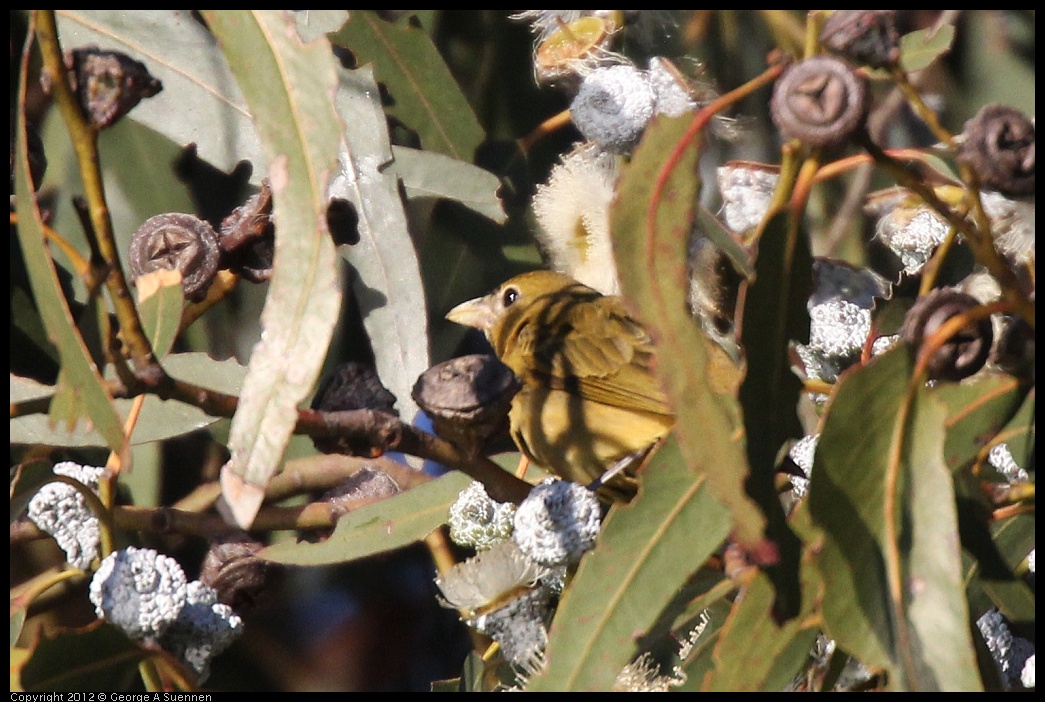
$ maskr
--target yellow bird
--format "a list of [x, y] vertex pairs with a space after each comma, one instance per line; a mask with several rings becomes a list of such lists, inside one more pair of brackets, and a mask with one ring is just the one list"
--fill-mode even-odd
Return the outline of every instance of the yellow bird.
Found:
[[[519, 377], [523, 387], [513, 400], [509, 415], [511, 435], [519, 450], [535, 464], [563, 478], [587, 485], [627, 456], [641, 452], [669, 432], [675, 420], [651, 367], [654, 355], [651, 339], [641, 324], [630, 315], [619, 297], [605, 296], [567, 276], [549, 271], [532, 271], [512, 278], [485, 296], [459, 304], [445, 316], [450, 321], [483, 330], [497, 357]], [[613, 500], [629, 500], [636, 488], [633, 473], [637, 460], [598, 491], [601, 496]]]

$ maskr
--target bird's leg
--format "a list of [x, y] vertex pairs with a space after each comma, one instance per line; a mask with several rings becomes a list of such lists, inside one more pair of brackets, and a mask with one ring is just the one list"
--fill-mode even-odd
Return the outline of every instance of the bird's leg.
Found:
[[587, 486], [588, 490], [595, 491], [607, 483], [615, 476], [627, 468], [635, 462], [641, 460], [649, 451], [652, 446], [646, 447], [635, 451], [618, 460], [615, 464], [594, 481]]
[[520, 456], [520, 460], [517, 468], [515, 472], [516, 477], [520, 479], [525, 479], [525, 475], [528, 469], [530, 462], [528, 457], [524, 454]]

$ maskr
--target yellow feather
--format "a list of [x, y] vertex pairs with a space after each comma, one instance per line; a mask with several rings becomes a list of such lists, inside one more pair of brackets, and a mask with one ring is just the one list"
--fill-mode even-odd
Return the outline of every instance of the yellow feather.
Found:
[[[587, 485], [625, 456], [646, 448], [669, 432], [675, 420], [652, 369], [654, 350], [649, 336], [616, 296], [604, 296], [566, 276], [548, 271], [535, 271], [511, 278], [488, 295], [456, 306], [446, 318], [484, 330], [498, 358], [520, 378], [523, 388], [513, 401], [510, 414], [511, 434], [521, 452], [536, 464], [564, 478]], [[617, 492], [609, 497], [626, 498], [634, 492], [634, 478], [623, 474], [609, 483]]]

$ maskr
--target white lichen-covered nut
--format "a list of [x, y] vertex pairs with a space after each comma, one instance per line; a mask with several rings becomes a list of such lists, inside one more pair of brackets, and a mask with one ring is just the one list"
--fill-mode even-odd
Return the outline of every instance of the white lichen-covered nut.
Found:
[[1022, 684], [1021, 677], [1027, 662], [1035, 652], [1033, 642], [1013, 634], [1003, 616], [994, 608], [985, 613], [977, 620], [977, 624], [1002, 677], [1003, 684], [1009, 689]]
[[912, 215], [910, 211], [903, 208], [898, 208], [880, 219], [876, 228], [877, 235], [900, 259], [905, 271], [909, 275], [916, 275], [920, 272], [937, 247], [944, 241], [949, 230], [949, 225], [934, 212], [926, 207], [921, 207]]
[[796, 497], [803, 497], [807, 491], [812, 471], [816, 447], [820, 434], [809, 434], [798, 441], [789, 449], [789, 456], [792, 460], [805, 474], [804, 478], [792, 475], [790, 479]]
[[218, 602], [216, 590], [199, 581], [191, 581], [186, 588], [186, 603], [173, 623], [165, 632], [160, 641], [162, 647], [179, 658], [195, 671], [199, 683], [206, 681], [210, 673], [211, 661], [230, 646], [243, 632], [243, 622], [230, 606]]
[[684, 77], [672, 66], [668, 60], [661, 57], [652, 57], [649, 62], [648, 77], [656, 97], [655, 113], [675, 117], [694, 111], [698, 106], [684, 83]]
[[580, 484], [562, 480], [548, 479], [534, 487], [516, 511], [513, 538], [523, 552], [536, 562], [548, 566], [555, 566], [576, 562], [587, 551], [593, 547], [601, 526], [601, 512], [598, 500], [592, 492]]
[[486, 550], [456, 565], [445, 573], [437, 577], [435, 581], [445, 600], [445, 606], [464, 611], [475, 611], [494, 603], [520, 588], [531, 587], [548, 573], [548, 569], [528, 558], [511, 539], [498, 542]]
[[604, 150], [616, 153], [626, 153], [637, 143], [655, 112], [656, 96], [646, 73], [630, 65], [618, 65], [597, 69], [584, 79], [570, 107], [571, 117], [585, 139], [594, 142]]
[[547, 643], [547, 622], [551, 619], [553, 593], [548, 587], [538, 586], [525, 591], [502, 606], [478, 616], [472, 623], [476, 630], [493, 638], [500, 646], [506, 660], [517, 665], [525, 665], [541, 654]]
[[871, 352], [872, 356], [877, 356], [882, 354], [892, 348], [901, 341], [901, 336], [898, 334], [879, 336], [872, 343]]
[[572, 151], [553, 167], [546, 183], [538, 185], [531, 204], [538, 224], [537, 238], [552, 267], [607, 295], [619, 294], [620, 288], [610, 233], [610, 210], [618, 178], [617, 157], [590, 145], [586, 145]]
[[89, 595], [99, 617], [103, 617], [121, 629], [132, 639], [147, 641], [156, 640], [175, 622], [186, 602], [187, 580], [179, 562], [152, 549], [129, 547], [112, 553], [103, 560], [91, 581]]
[[1028, 472], [1017, 463], [1006, 443], [994, 445], [990, 450], [987, 459], [989, 463], [1011, 483], [1025, 483], [1030, 481]]
[[816, 305], [809, 309], [811, 323], [810, 328], [810, 346], [829, 357], [845, 359], [859, 355], [870, 331], [871, 325], [871, 311], [846, 300], [838, 300]]
[[516, 506], [511, 503], [499, 503], [490, 498], [481, 482], [474, 481], [458, 495], [458, 499], [451, 505], [449, 520], [450, 538], [459, 545], [472, 547], [478, 550], [489, 549], [494, 543], [510, 538]]
[[737, 233], [743, 233], [753, 230], [759, 226], [769, 209], [773, 194], [779, 181], [779, 170], [768, 166], [743, 162], [732, 162], [717, 168], [716, 178], [722, 201], [721, 216], [723, 221], [730, 230]]
[[[29, 502], [27, 516], [36, 526], [53, 537], [66, 555], [67, 562], [74, 567], [87, 570], [98, 555], [100, 539], [100, 525], [98, 517], [90, 510], [84, 497], [78, 490], [69, 484], [56, 482], [44, 485]], [[77, 480], [93, 491], [97, 492], [100, 477], [105, 469], [101, 467], [85, 466], [72, 462], [60, 462], [53, 467], [53, 473]]]

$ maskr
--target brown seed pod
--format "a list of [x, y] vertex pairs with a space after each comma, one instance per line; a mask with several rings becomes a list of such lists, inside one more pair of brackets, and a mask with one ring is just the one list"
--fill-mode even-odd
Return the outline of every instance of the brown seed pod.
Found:
[[828, 50], [843, 56], [857, 64], [870, 66], [876, 68], [885, 68], [896, 64], [900, 58], [900, 37], [896, 25], [896, 10], [835, 10], [825, 22], [820, 33], [820, 42]]
[[792, 64], [775, 84], [771, 101], [771, 116], [778, 129], [788, 137], [796, 138], [816, 148], [840, 144], [864, 124], [868, 107], [868, 87], [866, 79], [855, 72], [849, 64], [839, 58], [821, 55]]
[[187, 299], [197, 301], [203, 298], [218, 269], [220, 253], [216, 234], [210, 224], [190, 214], [178, 213], [168, 213], [153, 216], [145, 222], [132, 237], [129, 253], [129, 262], [132, 275], [136, 278], [158, 269], [176, 269], [181, 272], [184, 294]]
[[[1035, 331], [1024, 319], [1013, 316], [1003, 318], [1002, 330], [999, 335], [998, 342], [992, 352], [992, 362], [998, 367], [1015, 376], [1028, 379], [1034, 383], [1036, 372]], [[1030, 302], [1034, 303], [1034, 292], [1030, 296]]]
[[356, 472], [322, 495], [321, 499], [331, 504], [337, 516], [345, 514], [362, 505], [390, 497], [401, 492], [401, 488], [392, 477], [380, 470], [368, 466], [364, 466]]
[[274, 567], [272, 563], [256, 556], [263, 547], [263, 544], [250, 538], [244, 534], [240, 537], [234, 537], [212, 544], [203, 560], [199, 580], [217, 591], [218, 601], [231, 607], [238, 612], [243, 613], [253, 608], [267, 584]]
[[272, 198], [269, 180], [263, 179], [260, 190], [223, 220], [220, 227], [219, 244], [224, 254], [224, 266], [248, 280], [257, 284], [271, 279], [274, 248], [274, 229], [272, 219]]
[[154, 96], [162, 90], [162, 82], [152, 76], [144, 64], [116, 51], [103, 51], [95, 47], [84, 47], [67, 52], [66, 62], [70, 69], [70, 78], [84, 114], [91, 123], [100, 129], [110, 126], [132, 109], [143, 99]]
[[1014, 108], [993, 103], [982, 108], [974, 118], [966, 122], [963, 134], [964, 139], [958, 157], [975, 170], [984, 188], [1015, 197], [1030, 195], [1035, 193], [1035, 125], [1027, 116]]
[[[928, 379], [957, 381], [970, 376], [982, 369], [990, 354], [993, 341], [993, 330], [990, 318], [983, 318], [962, 328], [943, 343], [927, 363]], [[921, 296], [907, 312], [900, 333], [902, 339], [917, 349], [953, 317], [966, 312], [980, 305], [976, 298], [952, 288], [939, 288]]]
[[472, 354], [451, 359], [427, 370], [418, 379], [412, 391], [412, 397], [432, 419], [436, 434], [472, 455], [477, 455], [489, 438], [507, 429], [508, 413], [512, 399], [521, 387], [519, 380], [510, 369], [493, 356], [486, 354]]
[[[390, 414], [399, 415], [394, 407], [396, 396], [384, 387], [375, 369], [368, 364], [352, 361], [342, 364], [327, 376], [318, 389], [311, 405], [312, 409], [329, 412], [369, 409], [374, 409]], [[316, 449], [324, 453], [339, 453], [361, 456], [373, 456], [373, 449], [368, 442], [353, 441], [343, 437], [316, 437], [312, 438]]]

